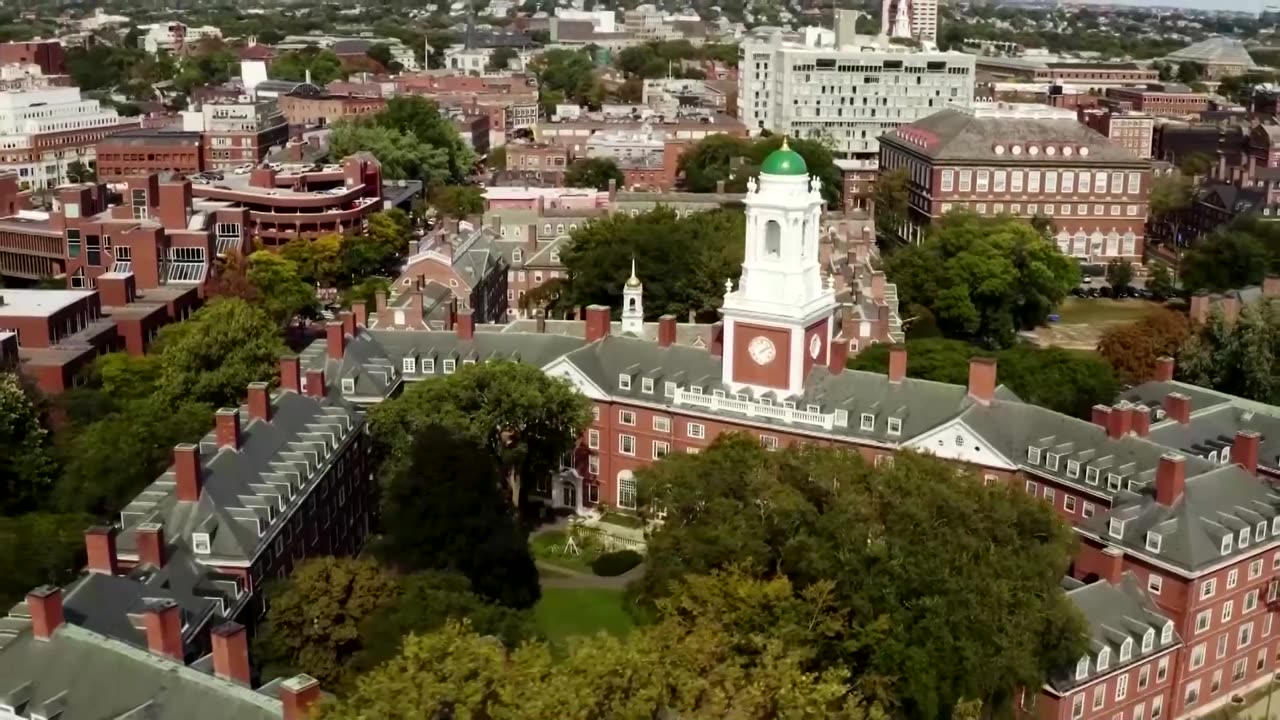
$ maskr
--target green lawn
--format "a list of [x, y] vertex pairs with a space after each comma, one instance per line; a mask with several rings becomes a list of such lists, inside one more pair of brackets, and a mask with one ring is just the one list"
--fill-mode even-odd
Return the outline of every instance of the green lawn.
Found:
[[553, 645], [563, 647], [563, 643], [570, 637], [594, 634], [602, 630], [621, 638], [630, 632], [634, 622], [623, 606], [623, 591], [610, 589], [568, 589], [543, 587], [541, 601], [535, 606], [535, 619], [539, 629]]
[[1087, 299], [1068, 297], [1057, 312], [1060, 317], [1059, 324], [1123, 323], [1138, 320], [1158, 308], [1159, 304], [1145, 300], [1131, 298], [1120, 300], [1114, 300], [1105, 298]]
[[532, 552], [536, 560], [585, 574], [593, 574], [591, 563], [598, 554], [585, 539], [579, 540], [580, 553], [576, 555], [566, 554], [562, 551], [567, 540], [564, 532], [555, 531], [542, 534], [533, 537], [531, 541]]

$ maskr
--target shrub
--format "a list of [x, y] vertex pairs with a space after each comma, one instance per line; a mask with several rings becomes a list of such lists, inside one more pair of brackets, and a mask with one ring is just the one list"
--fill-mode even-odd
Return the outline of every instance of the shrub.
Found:
[[624, 550], [615, 552], [607, 553], [598, 556], [592, 563], [592, 570], [597, 576], [611, 577], [623, 574], [640, 564], [643, 559], [639, 553], [631, 550]]

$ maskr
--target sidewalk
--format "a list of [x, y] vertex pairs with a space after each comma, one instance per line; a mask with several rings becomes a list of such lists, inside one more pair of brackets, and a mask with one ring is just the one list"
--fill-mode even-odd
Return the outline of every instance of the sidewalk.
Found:
[[539, 579], [542, 587], [569, 589], [591, 588], [598, 589], [623, 590], [632, 581], [643, 575], [645, 567], [643, 563], [621, 575], [610, 577], [606, 577], [580, 572], [554, 564], [540, 561], [535, 561], [536, 566], [541, 570], [546, 570], [555, 574], [551, 576], [544, 576]]

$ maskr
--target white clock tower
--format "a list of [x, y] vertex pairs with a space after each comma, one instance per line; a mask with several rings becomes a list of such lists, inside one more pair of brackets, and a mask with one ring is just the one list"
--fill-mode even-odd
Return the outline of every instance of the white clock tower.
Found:
[[819, 257], [819, 229], [823, 202], [818, 178], [809, 176], [803, 157], [788, 148], [785, 139], [781, 148], [766, 157], [758, 181], [749, 181], [745, 200], [746, 244], [741, 279], [736, 290], [728, 287], [723, 306], [724, 330], [723, 380], [735, 390], [774, 391], [781, 395], [799, 394], [812, 367], [828, 364], [836, 303], [833, 284], [823, 279]]

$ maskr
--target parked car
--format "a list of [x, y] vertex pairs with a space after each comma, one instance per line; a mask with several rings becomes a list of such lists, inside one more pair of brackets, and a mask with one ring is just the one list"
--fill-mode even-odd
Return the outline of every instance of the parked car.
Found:
[[248, 174], [253, 168], [253, 164], [244, 164], [234, 168], [233, 173], [239, 175]]

